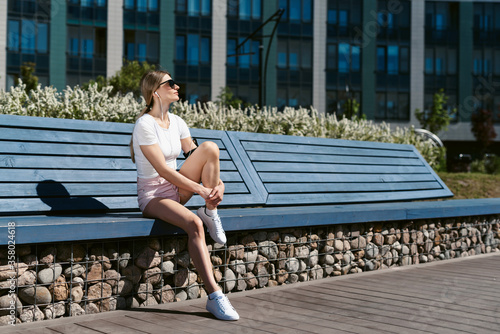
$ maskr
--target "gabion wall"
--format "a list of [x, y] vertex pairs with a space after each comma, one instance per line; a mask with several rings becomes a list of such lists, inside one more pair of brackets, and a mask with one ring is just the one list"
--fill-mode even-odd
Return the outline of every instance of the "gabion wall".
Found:
[[[187, 251], [187, 236], [88, 242], [22, 245], [0, 247], [0, 321], [2, 325], [130, 308], [204, 297], [206, 293]], [[405, 222], [372, 223], [229, 233], [227, 246], [216, 244], [207, 237], [215, 278], [226, 293], [274, 286], [361, 272], [500, 251], [500, 216], [488, 216]], [[15, 265], [7, 260], [15, 258]]]

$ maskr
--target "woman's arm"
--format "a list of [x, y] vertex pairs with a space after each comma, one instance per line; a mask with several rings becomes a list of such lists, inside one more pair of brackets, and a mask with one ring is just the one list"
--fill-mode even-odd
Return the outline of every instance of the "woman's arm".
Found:
[[211, 192], [211, 188], [207, 188], [200, 184], [193, 181], [179, 173], [175, 170], [170, 167], [166, 164], [165, 159], [161, 150], [160, 146], [156, 143], [151, 145], [140, 145], [141, 150], [147, 159], [152, 165], [160, 176], [166, 179], [166, 180], [180, 188], [189, 190], [198, 194], [205, 199], [209, 198]]
[[181, 139], [181, 147], [183, 151], [183, 152], [187, 153], [197, 147], [192, 139], [192, 137], [186, 137], [188, 138]]

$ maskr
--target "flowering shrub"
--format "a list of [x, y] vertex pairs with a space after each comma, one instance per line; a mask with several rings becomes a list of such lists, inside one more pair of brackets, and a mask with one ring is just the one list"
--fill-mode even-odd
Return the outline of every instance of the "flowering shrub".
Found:
[[[414, 145], [433, 168], [437, 168], [443, 152], [429, 141], [416, 134], [413, 128], [397, 128], [391, 131], [388, 123], [375, 123], [369, 120], [350, 120], [345, 118], [340, 120], [334, 115], [323, 115], [313, 108], [285, 108], [282, 112], [273, 106], [260, 108], [253, 106], [239, 109], [211, 102], [206, 103], [190, 104], [186, 101], [173, 104], [170, 111], [183, 118], [189, 127], [196, 128], [303, 136], [408, 144]], [[8, 92], [0, 91], [0, 114], [8, 114], [118, 122], [132, 123], [145, 105], [144, 99], [136, 100], [131, 94], [111, 96], [112, 87], [105, 87], [101, 89], [95, 84], [86, 89], [66, 87], [61, 93], [52, 87], [43, 87], [39, 86], [28, 95], [25, 91], [25, 84], [21, 83]]]

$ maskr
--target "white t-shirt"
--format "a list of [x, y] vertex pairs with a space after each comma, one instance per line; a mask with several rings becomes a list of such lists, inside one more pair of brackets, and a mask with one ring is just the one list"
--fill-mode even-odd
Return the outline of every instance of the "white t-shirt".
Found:
[[167, 165], [175, 170], [177, 169], [176, 159], [179, 155], [181, 151], [181, 144], [180, 140], [190, 137], [189, 129], [186, 123], [179, 116], [167, 113], [170, 120], [170, 125], [168, 129], [162, 128], [151, 115], [145, 114], [136, 121], [133, 133], [133, 145], [138, 177], [147, 179], [156, 177], [159, 175], [140, 149], [140, 145], [150, 145], [158, 143], [163, 153]]

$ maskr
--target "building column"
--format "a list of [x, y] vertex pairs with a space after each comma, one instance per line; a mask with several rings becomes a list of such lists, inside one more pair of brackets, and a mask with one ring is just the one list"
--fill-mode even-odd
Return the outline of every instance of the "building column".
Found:
[[60, 0], [56, 1], [52, 0], [51, 3], [50, 37], [49, 70], [49, 83], [57, 89], [62, 91], [66, 86], [66, 77], [67, 25], [67, 8], [66, 1]]
[[415, 115], [415, 109], [424, 110], [424, 88], [425, 76], [424, 77], [425, 67], [425, 1], [411, 1], [411, 34], [410, 57], [410, 107], [410, 124], [420, 127], [419, 123]]
[[169, 72], [174, 79], [175, 77], [175, 68], [174, 64], [175, 54], [175, 2], [173, 0], [169, 1], [159, 1], [160, 19], [159, 25], [160, 27], [159, 37], [160, 41], [159, 53], [160, 66]]
[[328, 9], [326, 1], [314, 1], [314, 21], [313, 32], [314, 32], [313, 49], [313, 107], [317, 109], [319, 113], [325, 114], [326, 110], [326, 56], [327, 34], [327, 13]]
[[376, 19], [373, 17], [373, 13], [377, 13], [377, 2], [370, 0], [363, 0], [362, 21], [362, 30], [357, 32], [357, 36], [361, 41], [361, 59], [362, 63], [361, 76], [362, 86], [361, 97], [361, 101], [360, 105], [362, 114], [366, 115], [367, 119], [371, 120], [375, 119], [376, 97], [376, 77], [375, 73], [376, 67], [376, 36], [378, 27]]
[[[269, 49], [269, 54], [267, 67], [265, 69], [265, 62], [266, 54], [268, 51], [268, 45], [270, 38], [263, 38], [263, 50], [262, 69], [263, 73], [261, 73], [262, 78], [266, 75], [266, 80], [263, 84], [263, 106], [276, 106], [277, 98], [277, 72], [276, 68], [278, 35], [277, 30]], [[278, 9], [278, 1], [263, 1], [263, 23], [270, 17], [275, 14]], [[263, 36], [270, 36], [274, 27], [274, 22], [272, 22], [263, 27]]]
[[472, 75], [473, 53], [474, 48], [473, 35], [473, 2], [459, 2], [459, 24], [458, 77], [458, 112], [459, 122], [470, 122], [471, 116], [475, 109], [475, 102], [476, 100], [473, 95]]
[[227, 22], [226, 18], [227, 10], [227, 0], [213, 0], [212, 15], [212, 36], [211, 41], [212, 45], [211, 54], [211, 64], [212, 68], [211, 83], [211, 100], [215, 101], [220, 93], [221, 89], [226, 86], [226, 71], [227, 49]]
[[123, 5], [122, 1], [108, 1], [107, 16], [107, 41], [106, 70], [106, 75], [108, 78], [112, 76], [121, 69], [123, 62], [123, 46], [124, 40], [123, 17]]
[[0, 53], [0, 90], [6, 90], [7, 74], [7, 62], [6, 64], [7, 58], [7, 36], [8, 14], [8, 8], [7, 1], [0, 1], [0, 50], [3, 50]]

